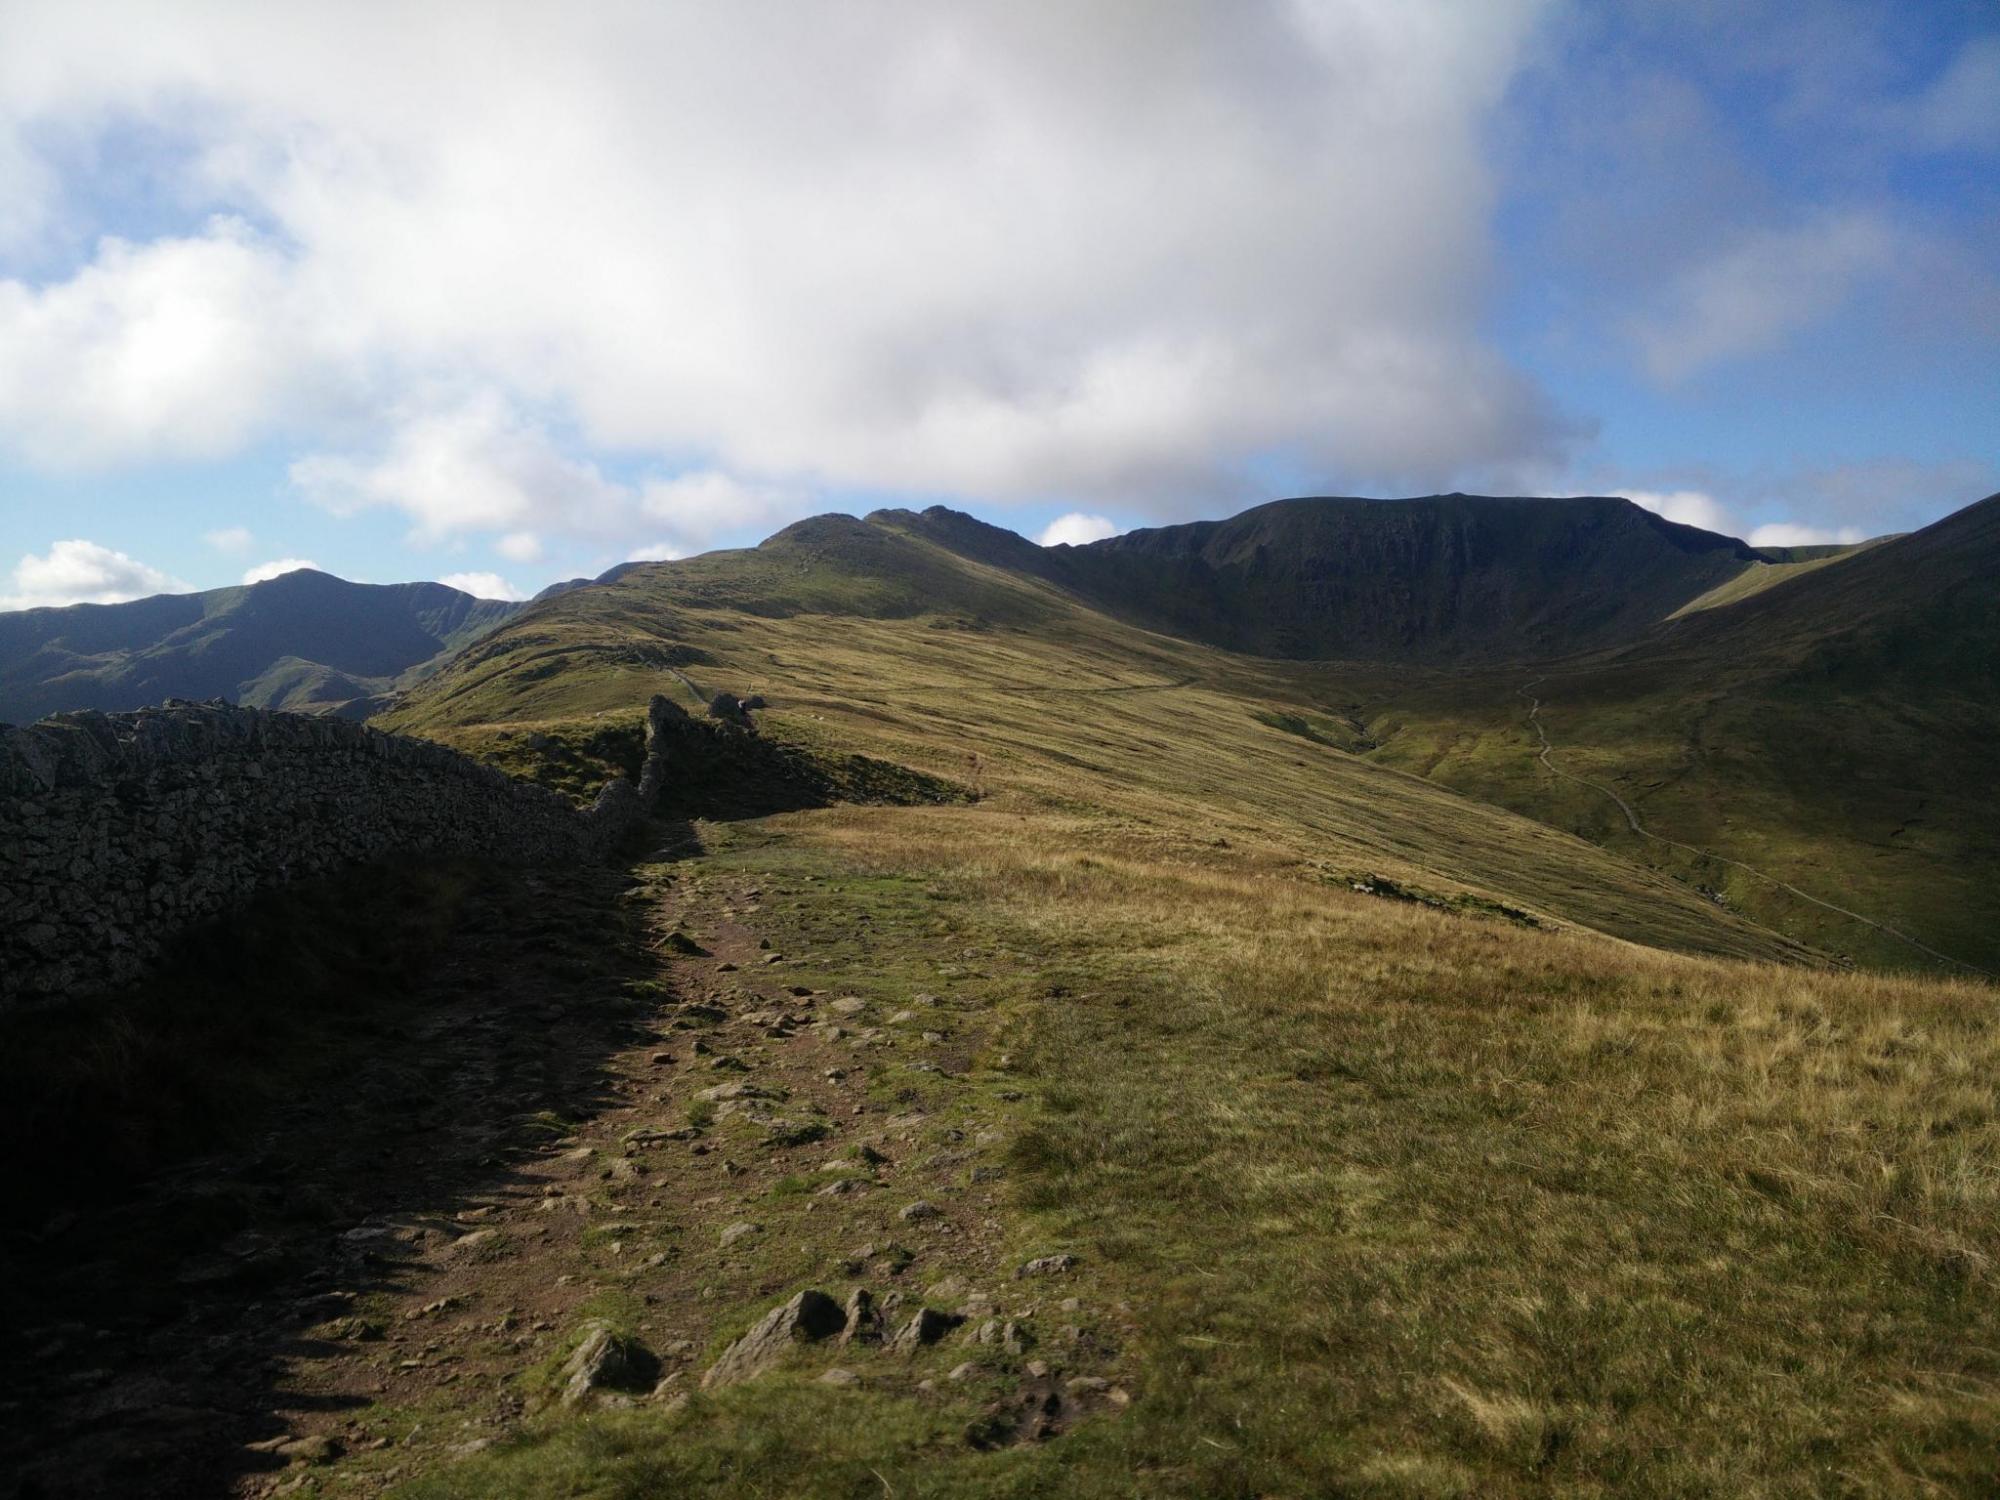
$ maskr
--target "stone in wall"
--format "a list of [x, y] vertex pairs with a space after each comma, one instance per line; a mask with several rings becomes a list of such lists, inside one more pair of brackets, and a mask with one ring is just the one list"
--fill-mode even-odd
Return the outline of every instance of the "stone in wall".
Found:
[[519, 782], [435, 743], [382, 733], [352, 721], [179, 701], [134, 713], [59, 715], [30, 727], [0, 726], [0, 1010], [49, 1001], [133, 978], [182, 930], [238, 904], [258, 889], [392, 855], [464, 855], [525, 864], [560, 864], [600, 857], [624, 838], [657, 798], [663, 772], [657, 732], [666, 700], [657, 698], [648, 718], [648, 756], [640, 788], [615, 780], [584, 813], [553, 792]]

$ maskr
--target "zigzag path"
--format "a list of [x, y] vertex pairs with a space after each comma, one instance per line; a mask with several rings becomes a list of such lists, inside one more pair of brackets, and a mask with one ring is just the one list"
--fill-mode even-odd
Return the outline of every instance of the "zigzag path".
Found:
[[1543, 701], [1531, 692], [1547, 678], [1537, 676], [1516, 692], [1531, 705], [1527, 721], [1541, 740], [1536, 760], [1553, 775], [1593, 790], [1612, 800], [1624, 817], [1631, 832], [1643, 838], [1740, 871], [1814, 905], [1865, 925], [1937, 960], [1985, 977], [1993, 977], [1988, 971], [1944, 953], [1887, 924], [1821, 898], [1745, 862], [1656, 833], [1643, 825], [1635, 809], [1614, 788], [1561, 769], [1550, 760], [1553, 747], [1540, 716]]

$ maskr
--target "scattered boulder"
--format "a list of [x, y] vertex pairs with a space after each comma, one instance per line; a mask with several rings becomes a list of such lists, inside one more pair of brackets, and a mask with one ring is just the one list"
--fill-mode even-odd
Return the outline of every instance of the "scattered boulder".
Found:
[[477, 1258], [498, 1248], [499, 1230], [488, 1228], [476, 1230], [462, 1236], [445, 1247], [442, 1253], [446, 1259]]
[[900, 1212], [899, 1217], [906, 1222], [915, 1223], [934, 1220], [942, 1217], [942, 1211], [928, 1201], [919, 1200], [904, 1207]]
[[339, 1440], [330, 1436], [317, 1434], [295, 1437], [288, 1435], [249, 1444], [249, 1451], [270, 1454], [296, 1464], [321, 1464], [330, 1462], [341, 1456], [344, 1450]]
[[750, 1379], [775, 1365], [795, 1343], [819, 1340], [843, 1331], [848, 1317], [840, 1304], [819, 1290], [805, 1289], [783, 1305], [770, 1311], [727, 1349], [702, 1378], [703, 1389], [717, 1388]]
[[1016, 1274], [1017, 1279], [1034, 1276], [1063, 1274], [1074, 1268], [1078, 1258], [1068, 1252], [1033, 1258], [1018, 1268]]
[[623, 1150], [628, 1154], [665, 1143], [697, 1139], [702, 1133], [699, 1127], [689, 1125], [676, 1127], [642, 1126], [627, 1132], [622, 1141]]
[[989, 1318], [982, 1322], [968, 1340], [971, 1344], [1002, 1348], [1008, 1353], [1016, 1355], [1023, 1354], [1036, 1343], [1033, 1335], [1022, 1325], [1011, 1320], [1004, 1322]]
[[703, 1102], [718, 1102], [740, 1100], [777, 1100], [783, 1097], [780, 1093], [748, 1082], [738, 1081], [713, 1086], [700, 1091], [696, 1097]]
[[835, 1367], [827, 1370], [818, 1379], [818, 1383], [846, 1387], [851, 1387], [860, 1384], [860, 1377], [853, 1372], [843, 1368]]
[[721, 1246], [726, 1248], [744, 1239], [762, 1232], [762, 1226], [748, 1221], [740, 1221], [730, 1225], [721, 1232], [720, 1239]]
[[895, 1353], [910, 1354], [923, 1347], [936, 1343], [963, 1321], [958, 1315], [924, 1307], [917, 1311], [890, 1342], [888, 1347]]
[[838, 1338], [841, 1344], [880, 1342], [881, 1336], [881, 1316], [870, 1293], [866, 1289], [856, 1288], [851, 1294], [845, 1309], [845, 1324]]
[[585, 1335], [564, 1365], [565, 1385], [561, 1400], [567, 1405], [577, 1404], [598, 1390], [645, 1394], [653, 1389], [661, 1373], [661, 1361], [639, 1341], [617, 1333], [605, 1322], [586, 1325]]

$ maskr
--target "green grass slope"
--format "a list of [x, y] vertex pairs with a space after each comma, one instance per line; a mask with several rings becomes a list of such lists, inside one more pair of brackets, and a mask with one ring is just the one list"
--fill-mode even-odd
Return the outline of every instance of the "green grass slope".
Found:
[[1798, 955], [1802, 950], [1700, 897], [1575, 838], [1361, 760], [1331, 743], [1308, 741], [1268, 722], [1268, 704], [1298, 699], [1303, 669], [1144, 632], [1101, 614], [1043, 582], [972, 561], [892, 525], [827, 517], [789, 529], [758, 548], [639, 568], [608, 585], [563, 594], [530, 609], [458, 657], [377, 723], [435, 736], [492, 759], [508, 759], [520, 734], [595, 716], [635, 720], [647, 695], [662, 690], [695, 707], [716, 689], [767, 695], [769, 733], [898, 762], [1037, 809], [1088, 804], [1109, 829], [1146, 830], [1165, 844], [1240, 842], [1279, 851], [1325, 884], [1369, 883], [1372, 875], [1446, 901], [1468, 899], [1665, 946], [1757, 956]]
[[26, 723], [55, 712], [86, 708], [115, 711], [150, 705], [169, 697], [224, 698], [254, 706], [319, 711], [388, 691], [509, 617], [519, 606], [474, 597], [439, 584], [362, 585], [305, 568], [258, 584], [112, 604], [0, 613], [0, 721]]
[[1556, 767], [1616, 791], [1654, 832], [1741, 861], [1811, 894], [1882, 921], [1949, 955], [1988, 970], [2000, 969], [2000, 796], [1991, 768], [2000, 712], [2000, 500], [1995, 496], [1910, 536], [1895, 538], [1673, 621], [1640, 646], [1500, 672], [1357, 684], [1343, 676], [1322, 691], [1366, 698], [1378, 758], [1574, 830], [1723, 894], [1736, 907], [1820, 947], [1891, 965], [1935, 962], [1909, 946], [1731, 867], [1636, 837], [1608, 796], [1543, 769], [1520, 689], [1535, 677]]
[[[993, 555], [977, 560], [888, 523], [826, 517], [752, 550], [647, 567], [543, 601], [454, 659], [386, 717], [520, 768], [541, 739], [588, 796], [590, 767], [628, 765], [646, 694], [766, 693], [761, 734], [801, 757], [860, 752], [921, 770], [969, 795], [764, 811], [685, 805], [630, 868], [507, 876], [495, 891], [376, 890], [409, 926], [471, 906], [429, 965], [395, 960], [396, 1002], [329, 1017], [343, 1046], [296, 1061], [238, 1013], [242, 1150], [267, 1165], [227, 1228], [266, 1279], [213, 1280], [214, 1234], [185, 1276], [176, 1242], [100, 1216], [21, 1244], [89, 1310], [90, 1381], [25, 1379], [17, 1442], [70, 1473], [123, 1454], [121, 1477], [173, 1489], [164, 1460], [202, 1442], [241, 1488], [438, 1500], [652, 1496], [1162, 1497], [1992, 1496], [2000, 1450], [2000, 1008], [1988, 983], [1836, 971], [1684, 882], [1372, 759], [1414, 737], [1363, 698], [1465, 707], [1515, 674], [1257, 659], [1135, 628]], [[928, 1347], [799, 1340], [754, 1380], [704, 1388], [701, 1375], [742, 1332], [805, 1287], [843, 1297], [859, 1285], [894, 1314], [965, 1309], [968, 1321]], [[84, 1141], [157, 1104], [119, 1083], [187, 1056], [112, 1007], [114, 1046], [73, 1062], [115, 1121], [85, 1110]], [[1790, 666], [1868, 693], [1876, 656], [1802, 616], [1753, 628]], [[117, 1249], [152, 1295], [198, 1309], [122, 1364], [103, 1263]], [[597, 1325], [662, 1361], [617, 1395], [564, 1400], [565, 1361]], [[1675, 666], [1654, 648], [1655, 699], [1623, 711], [1635, 736], [1723, 650], [1752, 655], [1734, 634]], [[38, 1372], [76, 1331], [31, 1311], [15, 1344]], [[274, 928], [246, 980], [252, 997], [283, 987], [291, 944]], [[79, 1122], [53, 1110], [25, 1132], [44, 1167]], [[1705, 615], [1772, 608], [1865, 557]], [[236, 948], [223, 932], [190, 947], [197, 964]], [[173, 1449], [146, 1420], [164, 1404], [177, 1417]], [[1579, 701], [1550, 702], [1559, 743]], [[303, 889], [282, 904], [314, 931]]]
[[1766, 556], [1746, 564], [1737, 574], [1673, 612], [1669, 619], [1741, 601], [1789, 579], [1838, 562], [1880, 542], [1886, 538], [1840, 547], [1811, 547], [1768, 550]]

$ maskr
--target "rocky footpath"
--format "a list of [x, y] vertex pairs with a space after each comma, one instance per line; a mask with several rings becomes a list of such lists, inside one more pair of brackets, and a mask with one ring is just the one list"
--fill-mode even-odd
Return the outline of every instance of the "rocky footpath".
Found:
[[[201, 1165], [187, 1191], [253, 1196], [233, 1236], [152, 1273], [188, 1298], [136, 1312], [104, 1307], [25, 1330], [30, 1359], [4, 1416], [28, 1450], [1, 1454], [47, 1496], [112, 1492], [144, 1473], [151, 1493], [370, 1494], [465, 1465], [469, 1493], [505, 1493], [512, 1442], [611, 1412], [659, 1424], [663, 1442], [697, 1445], [717, 1403], [775, 1382], [918, 1404], [952, 1417], [966, 1453], [1055, 1438], [1077, 1422], [1112, 1418], [1130, 1399], [1121, 1359], [1131, 1322], [1073, 1250], [1039, 1242], [1009, 1198], [1008, 1158], [1021, 1092], [1010, 1086], [981, 959], [852, 900], [780, 858], [710, 861], [684, 850], [633, 870], [622, 895], [534, 886], [470, 935], [423, 1014], [427, 1072], [399, 1075], [389, 1112], [367, 1076], [347, 1101], [301, 1101], [298, 1117], [249, 1160]], [[50, 1253], [137, 1228], [84, 1222], [53, 1227]], [[635, 917], [640, 941], [612, 941], [601, 911], [618, 903]]]

